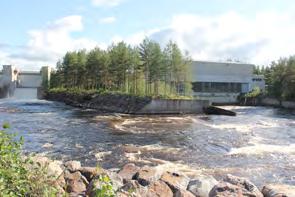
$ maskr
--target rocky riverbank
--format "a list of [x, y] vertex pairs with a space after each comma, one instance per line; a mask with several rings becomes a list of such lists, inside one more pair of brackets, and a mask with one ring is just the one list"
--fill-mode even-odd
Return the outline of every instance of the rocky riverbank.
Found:
[[56, 186], [59, 190], [59, 195], [64, 196], [65, 194], [72, 197], [81, 196], [88, 196], [92, 197], [101, 196], [138, 197], [214, 197], [286, 197], [287, 195], [275, 190], [269, 186], [265, 186], [260, 190], [252, 183], [248, 180], [243, 178], [230, 175], [226, 175], [222, 180], [218, 181], [211, 176], [197, 175], [194, 177], [188, 177], [177, 170], [173, 171], [166, 171], [160, 168], [147, 166], [140, 167], [130, 163], [126, 164], [122, 169], [114, 170], [107, 170], [97, 167], [83, 167], [79, 161], [69, 161], [64, 163], [60, 161], [54, 161], [42, 156], [34, 156], [33, 161], [43, 167], [47, 167], [48, 174], [56, 177]]

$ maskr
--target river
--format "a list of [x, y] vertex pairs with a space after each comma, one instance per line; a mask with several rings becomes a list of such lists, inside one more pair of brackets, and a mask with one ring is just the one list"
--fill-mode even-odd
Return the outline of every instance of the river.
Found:
[[8, 122], [11, 126], [11, 132], [16, 132], [25, 138], [24, 153], [41, 153], [56, 159], [69, 160], [79, 160], [86, 165], [99, 165], [106, 168], [117, 168], [128, 162], [133, 162], [139, 165], [162, 165], [167, 169], [171, 168], [192, 175], [198, 173], [209, 174], [219, 178], [227, 173], [247, 177], [260, 186], [265, 183], [271, 183], [294, 186], [295, 182], [295, 113], [286, 110], [263, 107], [247, 107], [227, 106], [226, 108], [237, 112], [237, 117], [196, 115], [176, 116], [133, 116], [118, 114], [98, 115], [95, 111], [73, 108], [60, 103], [27, 98], [26, 100], [14, 99], [0, 99], [0, 123]]

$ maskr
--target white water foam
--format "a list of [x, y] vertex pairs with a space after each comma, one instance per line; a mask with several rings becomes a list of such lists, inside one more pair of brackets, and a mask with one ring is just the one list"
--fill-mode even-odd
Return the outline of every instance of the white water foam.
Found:
[[230, 152], [227, 154], [232, 155], [240, 154], [251, 155], [257, 155], [267, 153], [275, 153], [290, 154], [294, 154], [295, 152], [295, 144], [285, 145], [279, 145], [261, 144], [256, 144], [252, 146], [247, 146], [239, 148], [232, 148]]

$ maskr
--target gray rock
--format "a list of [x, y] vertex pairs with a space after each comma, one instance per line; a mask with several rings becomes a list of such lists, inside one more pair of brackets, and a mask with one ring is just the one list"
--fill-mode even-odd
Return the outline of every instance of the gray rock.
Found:
[[95, 177], [105, 172], [103, 169], [92, 167], [82, 167], [80, 168], [79, 169], [79, 170], [84, 177], [87, 178], [87, 179], [89, 182]]
[[127, 164], [120, 170], [118, 174], [122, 177], [124, 181], [131, 180], [136, 173], [140, 170], [140, 167], [139, 167], [132, 163], [128, 163], [130, 164]]
[[[225, 182], [221, 182], [212, 188], [212, 189], [209, 193], [209, 197], [244, 197], [243, 193], [242, 188], [237, 186], [230, 183]], [[248, 195], [250, 197], [254, 197], [256, 196]]]
[[159, 180], [155, 182], [154, 182], [149, 185], [148, 190], [146, 196], [147, 197], [158, 197], [156, 196], [163, 197], [173, 197], [173, 193], [169, 187], [166, 183], [160, 180]]
[[69, 161], [64, 164], [67, 169], [71, 172], [75, 172], [79, 170], [81, 167], [81, 163], [78, 161]]
[[65, 176], [66, 186], [66, 191], [69, 193], [73, 193], [80, 194], [85, 192], [86, 191], [86, 187], [88, 184], [87, 179], [80, 174], [82, 173], [78, 172], [72, 173], [66, 172], [64, 178]]
[[262, 190], [262, 195], [263, 193], [264, 197], [287, 197], [287, 195], [283, 193], [277, 191], [273, 188], [269, 186], [264, 186]]
[[162, 173], [160, 171], [158, 168], [148, 167], [150, 166], [144, 166], [135, 174], [133, 178], [137, 180], [141, 185], [146, 186], [150, 185], [152, 182], [156, 182], [160, 178]]
[[187, 189], [188, 190], [194, 194], [195, 196], [202, 197], [208, 197], [209, 193], [214, 186], [218, 184], [218, 182], [215, 178], [211, 176], [207, 176], [199, 175], [200, 176], [196, 177], [189, 182]]
[[251, 195], [254, 197], [263, 197], [263, 195], [260, 191], [253, 183], [248, 180], [244, 178], [238, 177], [228, 174], [224, 179], [224, 181], [240, 187], [243, 189], [243, 193]]
[[145, 187], [141, 185], [135, 180], [127, 180], [123, 187], [120, 188], [120, 193], [121, 191], [122, 195], [124, 194], [128, 194], [128, 196], [136, 196], [134, 197], [141, 196], [146, 196], [147, 192], [147, 187]]
[[180, 174], [172, 172], [165, 172], [161, 177], [160, 181], [161, 180], [164, 181], [171, 189], [175, 194], [178, 190], [186, 190], [189, 182], [189, 178], [187, 176]]
[[246, 179], [229, 175], [227, 175], [225, 179], [212, 188], [212, 189], [209, 194], [209, 197], [263, 197], [263, 195], [258, 189], [255, 185]]
[[180, 190], [177, 191], [174, 195], [174, 197], [195, 197], [195, 195], [189, 191], [180, 189]]
[[111, 180], [113, 185], [113, 189], [116, 191], [123, 186], [123, 178], [121, 176], [114, 172], [111, 172], [107, 171], [106, 173], [109, 177]]

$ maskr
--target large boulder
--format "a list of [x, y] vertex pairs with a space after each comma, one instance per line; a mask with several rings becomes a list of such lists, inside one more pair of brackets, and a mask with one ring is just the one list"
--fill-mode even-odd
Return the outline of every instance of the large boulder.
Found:
[[114, 172], [108, 171], [107, 170], [106, 174], [111, 180], [113, 187], [114, 190], [116, 191], [123, 186], [123, 180], [121, 176]]
[[148, 167], [150, 166], [144, 166], [135, 174], [133, 178], [137, 180], [141, 185], [146, 186], [150, 185], [152, 182], [156, 182], [161, 177], [162, 173], [158, 168]]
[[103, 169], [94, 167], [82, 167], [80, 168], [79, 169], [80, 173], [90, 182], [93, 178], [106, 172]]
[[180, 189], [180, 190], [177, 191], [174, 195], [174, 197], [194, 197], [196, 196], [189, 191]]
[[166, 183], [160, 180], [157, 181], [149, 185], [148, 190], [146, 196], [149, 197], [158, 197], [156, 196], [163, 197], [173, 197], [173, 193], [169, 187]]
[[263, 197], [263, 195], [260, 191], [253, 183], [248, 180], [244, 178], [238, 177], [228, 174], [224, 179], [224, 181], [240, 187], [242, 188], [244, 193], [250, 195], [252, 195], [254, 197]]
[[127, 180], [123, 187], [121, 187], [119, 192], [123, 197], [126, 194], [128, 194], [128, 197], [132, 196], [136, 197], [141, 196], [146, 196], [147, 194], [147, 187], [145, 187], [139, 184], [138, 181], [134, 180]]
[[189, 182], [189, 178], [187, 176], [180, 174], [172, 172], [165, 172], [162, 176], [160, 180], [164, 181], [172, 190], [174, 194], [175, 193], [179, 190], [186, 190]]
[[277, 191], [273, 188], [270, 186], [264, 186], [262, 190], [262, 195], [263, 193], [264, 197], [287, 197], [287, 195], [278, 191]]
[[134, 176], [140, 169], [141, 168], [132, 163], [128, 163], [130, 164], [127, 164], [120, 170], [118, 174], [123, 178], [124, 182], [128, 180], [131, 180]]
[[207, 176], [199, 175], [191, 180], [188, 185], [187, 190], [188, 190], [196, 196], [201, 197], [208, 197], [209, 195], [209, 193], [214, 186], [218, 184], [218, 182], [215, 178], [211, 176]]
[[65, 174], [66, 188], [66, 190], [68, 193], [72, 193], [81, 194], [85, 193], [86, 189], [86, 187], [88, 184], [88, 182], [86, 178], [82, 176], [80, 172], [71, 173], [67, 172]]
[[[232, 184], [225, 182], [221, 182], [212, 188], [212, 189], [209, 193], [209, 197], [244, 197], [243, 193], [242, 188]], [[246, 197], [255, 197], [251, 195], [249, 196]]]
[[81, 163], [78, 161], [68, 161], [64, 164], [65, 166], [70, 172], [74, 172], [78, 171], [81, 167]]
[[238, 177], [231, 175], [227, 175], [224, 179], [215, 186], [212, 189], [209, 194], [209, 197], [245, 197], [263, 197], [263, 195], [255, 185], [248, 180], [244, 178]]

